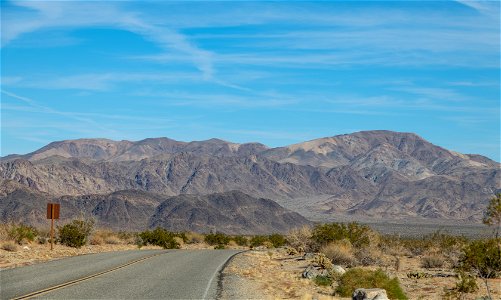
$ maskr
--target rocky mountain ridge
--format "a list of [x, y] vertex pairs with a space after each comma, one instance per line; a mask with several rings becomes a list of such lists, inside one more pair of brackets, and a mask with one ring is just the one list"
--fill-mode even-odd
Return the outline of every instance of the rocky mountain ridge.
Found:
[[59, 197], [65, 195], [108, 194], [122, 190], [135, 190], [170, 196], [190, 194], [199, 195], [227, 192], [237, 190], [250, 195], [271, 199], [310, 218], [326, 220], [342, 216], [379, 219], [399, 219], [414, 218], [478, 222], [489, 198], [501, 190], [500, 164], [482, 156], [461, 154], [433, 145], [415, 134], [386, 131], [366, 131], [314, 140], [285, 147], [270, 148], [258, 143], [236, 144], [216, 139], [187, 143], [164, 138], [142, 140], [138, 142], [85, 139], [52, 143], [30, 154], [2, 158], [0, 165], [0, 178], [17, 182], [33, 190]]

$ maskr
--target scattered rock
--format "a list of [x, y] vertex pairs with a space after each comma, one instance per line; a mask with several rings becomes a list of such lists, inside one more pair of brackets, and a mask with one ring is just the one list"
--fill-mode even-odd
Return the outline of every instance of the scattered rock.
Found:
[[338, 265], [334, 265], [332, 268], [332, 272], [336, 273], [337, 274], [342, 275], [347, 272], [346, 271], [343, 267]]
[[315, 253], [308, 252], [303, 255], [303, 259], [313, 259], [315, 257]]
[[311, 279], [317, 276], [318, 276], [319, 273], [317, 269], [312, 265], [310, 265], [303, 271], [302, 276], [304, 278]]
[[23, 249], [25, 250], [29, 250], [31, 249], [27, 246], [24, 246]]
[[355, 300], [389, 300], [386, 293], [386, 290], [378, 288], [367, 289], [363, 288], [359, 288], [354, 291], [352, 299]]

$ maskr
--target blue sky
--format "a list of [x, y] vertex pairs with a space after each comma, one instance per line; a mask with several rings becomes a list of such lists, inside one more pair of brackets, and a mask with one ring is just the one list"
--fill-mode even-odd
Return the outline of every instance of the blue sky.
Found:
[[500, 6], [498, 1], [469, 2], [465, 1], [331, 2], [146, 2], [51, 1], [21, 2], [1, 1], [1, 155], [31, 152], [54, 140], [96, 137], [133, 140], [164, 136], [184, 141], [201, 140], [215, 137], [235, 142], [259, 141], [269, 146], [280, 146], [317, 138], [364, 130], [383, 129], [416, 133], [435, 144], [464, 153], [480, 153], [500, 162]]

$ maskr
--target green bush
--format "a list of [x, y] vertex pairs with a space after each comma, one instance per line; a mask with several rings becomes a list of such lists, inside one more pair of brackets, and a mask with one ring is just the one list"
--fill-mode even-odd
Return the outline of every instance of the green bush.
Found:
[[401, 288], [397, 278], [390, 279], [383, 270], [379, 269], [375, 271], [366, 270], [358, 268], [355, 268], [348, 271], [340, 277], [338, 286], [336, 289], [336, 293], [343, 297], [351, 297], [354, 290], [361, 287], [368, 288], [381, 288], [386, 290], [387, 294], [390, 299], [407, 299], [407, 297]]
[[287, 242], [286, 238], [283, 235], [279, 234], [273, 234], [268, 236], [268, 240], [272, 243], [273, 247], [277, 248], [280, 247], [284, 246]]
[[136, 241], [139, 247], [146, 245], [153, 245], [160, 246], [165, 249], [179, 249], [180, 247], [179, 243], [175, 239], [175, 237], [182, 237], [183, 233], [174, 233], [158, 227], [152, 231], [147, 230], [139, 233], [139, 239]]
[[30, 242], [34, 241], [34, 240], [38, 234], [38, 231], [33, 226], [23, 225], [25, 224], [21, 224], [19, 225], [15, 225], [9, 230], [8, 235], [9, 238], [14, 240], [16, 243], [20, 244], [25, 240], [29, 241]]
[[501, 271], [501, 255], [500, 246], [501, 240], [497, 239], [490, 239], [486, 240], [478, 240], [470, 242], [464, 249], [459, 260], [459, 268], [460, 270], [476, 274], [480, 277], [485, 278], [495, 278]]
[[313, 281], [318, 285], [321, 286], [329, 286], [331, 285], [333, 281], [331, 277], [329, 276], [325, 276], [319, 275], [315, 277], [314, 277]]
[[71, 247], [79, 248], [87, 243], [88, 238], [92, 231], [94, 224], [94, 220], [73, 220], [72, 222], [61, 227], [58, 227], [58, 239], [61, 244]]
[[312, 239], [315, 244], [314, 250], [317, 251], [321, 247], [331, 242], [344, 239], [348, 239], [352, 245], [356, 248], [360, 248], [369, 246], [371, 241], [370, 236], [376, 234], [369, 227], [365, 225], [361, 225], [354, 222], [349, 224], [337, 223], [333, 223], [318, 225], [313, 229]]
[[214, 249], [218, 250], [227, 248], [224, 246], [226, 245], [220, 244], [216, 244], [218, 245], [214, 246]]
[[236, 242], [237, 245], [242, 246], [247, 246], [249, 242], [247, 238], [243, 236], [235, 236], [231, 238]]
[[213, 233], [205, 235], [205, 242], [210, 245], [227, 245], [230, 241], [230, 237], [224, 234], [225, 233], [218, 233], [220, 232], [213, 234]]
[[259, 236], [253, 236], [250, 241], [250, 246], [252, 247], [256, 247], [264, 245], [268, 240], [269, 239], [265, 236], [261, 236], [257, 235]]

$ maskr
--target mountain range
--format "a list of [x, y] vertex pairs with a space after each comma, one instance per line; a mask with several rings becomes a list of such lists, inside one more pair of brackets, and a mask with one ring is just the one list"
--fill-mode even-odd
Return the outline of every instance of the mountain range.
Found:
[[[283, 224], [298, 225], [308, 221], [298, 218], [283, 217], [285, 213], [297, 212], [311, 220], [320, 221], [348, 219], [381, 221], [402, 220], [466, 222], [479, 222], [488, 201], [494, 194], [501, 192], [500, 164], [483, 156], [457, 153], [432, 144], [415, 134], [387, 131], [366, 131], [313, 140], [284, 147], [271, 148], [259, 143], [238, 144], [217, 139], [189, 142], [181, 142], [166, 138], [151, 138], [135, 142], [100, 139], [83, 139], [54, 142], [34, 152], [24, 155], [9, 155], [0, 160], [0, 209], [2, 221], [27, 213], [34, 223], [38, 217], [24, 196], [39, 202], [55, 199], [67, 201], [68, 205], [76, 205], [86, 199], [93, 203], [108, 199], [128, 199], [129, 207], [138, 217], [136, 227], [161, 225], [172, 228], [188, 228], [199, 230], [208, 224], [210, 218], [222, 220], [230, 211], [217, 215], [223, 206], [212, 206], [215, 197], [233, 199], [234, 208], [244, 205], [244, 201], [251, 203], [249, 213], [236, 218], [238, 223], [228, 220], [213, 226], [222, 228], [227, 224], [256, 224], [257, 216], [251, 217], [251, 211], [270, 210], [273, 205], [260, 201], [268, 199], [278, 203], [280, 209], [262, 217], [267, 225], [255, 231], [286, 230]], [[204, 222], [181, 223], [187, 218], [186, 210], [176, 209], [172, 212], [172, 205], [179, 207], [182, 203], [189, 203], [187, 211], [203, 210]], [[99, 215], [100, 221], [112, 227], [123, 214], [118, 207], [108, 206], [104, 205], [108, 215]], [[97, 215], [102, 212], [94, 206], [88, 212]], [[270, 221], [280, 215], [281, 226]], [[170, 221], [176, 218], [180, 220], [175, 224]]]

